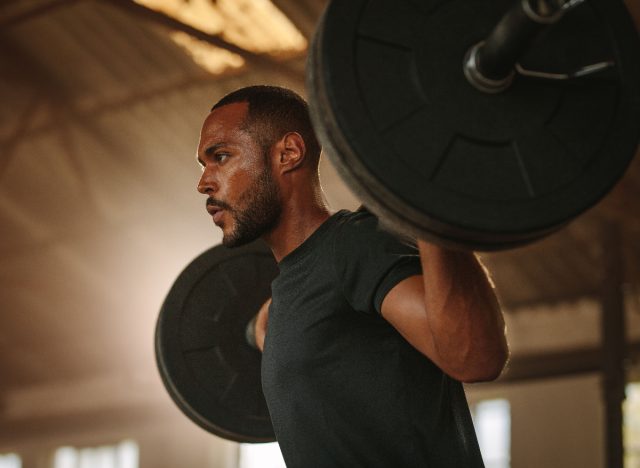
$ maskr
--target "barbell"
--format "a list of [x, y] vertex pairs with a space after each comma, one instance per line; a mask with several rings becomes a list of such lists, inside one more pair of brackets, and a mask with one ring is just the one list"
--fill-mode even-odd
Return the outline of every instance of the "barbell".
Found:
[[[559, 0], [403, 0], [356, 0], [331, 2], [321, 20], [309, 54], [307, 81], [312, 120], [324, 149], [342, 177], [371, 211], [396, 230], [454, 247], [478, 250], [500, 250], [524, 244], [552, 233], [600, 200], [622, 176], [637, 148], [640, 131], [640, 47], [638, 36], [621, 0], [590, 0], [582, 2]], [[538, 18], [531, 12], [535, 5], [557, 6], [546, 17]]]
[[[398, 231], [461, 249], [500, 250], [528, 243], [554, 232], [600, 200], [623, 175], [635, 152], [640, 134], [640, 41], [622, 2], [615, 0], [333, 0], [322, 17], [309, 54], [307, 82], [312, 121], [324, 149], [347, 183], [385, 224]], [[156, 359], [165, 387], [179, 408], [198, 425], [218, 436], [241, 442], [267, 442], [275, 439], [260, 383], [260, 354], [247, 337], [247, 326], [270, 294], [270, 284], [277, 274], [277, 266], [267, 246], [260, 241], [238, 248], [212, 247], [186, 266], [171, 288], [160, 311], [155, 334]]]

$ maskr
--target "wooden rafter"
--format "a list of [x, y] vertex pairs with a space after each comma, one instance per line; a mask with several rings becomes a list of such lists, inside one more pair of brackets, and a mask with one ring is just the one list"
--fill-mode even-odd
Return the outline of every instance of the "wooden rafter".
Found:
[[[602, 350], [597, 347], [575, 349], [568, 351], [540, 353], [516, 356], [511, 359], [506, 371], [494, 384], [499, 384], [551, 378], [556, 378], [591, 373], [598, 373], [602, 371]], [[640, 358], [640, 342], [635, 341], [626, 347], [629, 356], [635, 359]]]
[[0, 146], [0, 182], [14, 154], [16, 148], [23, 139], [29, 128], [33, 117], [40, 108], [42, 104], [39, 93], [37, 93], [31, 100], [18, 120], [10, 138]]
[[[223, 75], [212, 75], [208, 73], [203, 73], [196, 76], [191, 76], [178, 79], [162, 85], [145, 89], [120, 98], [103, 101], [86, 105], [74, 106], [73, 102], [69, 104], [68, 112], [74, 120], [81, 120], [89, 116], [95, 118], [106, 113], [119, 110], [177, 91], [183, 91], [190, 88], [200, 86], [219, 83], [221, 79], [231, 77], [236, 75], [236, 73], [227, 73]], [[50, 121], [38, 124], [31, 128], [24, 137], [28, 137], [37, 136], [55, 130], [55, 121]], [[288, 59], [288, 67], [294, 67], [302, 62], [303, 58]], [[8, 142], [6, 141], [0, 141], [0, 147]]]
[[51, 1], [37, 6], [30, 9], [8, 17], [0, 21], [0, 30], [6, 29], [15, 26], [24, 22], [38, 17], [44, 14], [50, 13], [56, 9], [78, 2], [80, 0], [53, 0]]
[[85, 168], [82, 163], [82, 159], [79, 153], [77, 143], [73, 135], [72, 127], [73, 119], [63, 102], [58, 102], [54, 107], [53, 113], [56, 117], [57, 125], [57, 136], [66, 158], [70, 170], [77, 181], [84, 195], [84, 198], [95, 204], [94, 195], [88, 180]]
[[291, 67], [288, 63], [276, 60], [268, 55], [255, 53], [243, 48], [224, 39], [218, 34], [211, 34], [184, 23], [170, 16], [139, 4], [131, 0], [100, 0], [109, 5], [117, 6], [127, 12], [174, 30], [183, 32], [197, 39], [208, 43], [212, 45], [239, 55], [249, 64], [274, 72], [279, 75], [285, 75], [289, 78], [299, 82], [300, 85], [304, 86], [304, 76], [297, 70]]

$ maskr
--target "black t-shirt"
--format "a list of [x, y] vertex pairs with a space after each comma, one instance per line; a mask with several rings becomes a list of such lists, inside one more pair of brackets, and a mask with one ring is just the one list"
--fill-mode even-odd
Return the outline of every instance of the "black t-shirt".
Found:
[[388, 467], [473, 468], [483, 466], [461, 383], [447, 376], [427, 358], [412, 347], [380, 314], [381, 302], [392, 287], [405, 278], [421, 273], [418, 253], [414, 247], [404, 244], [378, 227], [377, 218], [366, 212], [340, 211], [328, 219], [302, 244], [279, 263], [280, 273], [272, 284], [272, 302], [269, 312], [268, 329], [262, 361], [262, 384], [275, 432], [288, 467]]

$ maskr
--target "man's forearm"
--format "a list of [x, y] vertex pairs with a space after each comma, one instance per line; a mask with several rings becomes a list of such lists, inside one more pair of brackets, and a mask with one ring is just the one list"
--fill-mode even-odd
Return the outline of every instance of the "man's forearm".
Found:
[[426, 242], [418, 241], [423, 271], [426, 310], [428, 315], [428, 322], [434, 341], [435, 349], [439, 356], [441, 362], [446, 363], [446, 372], [459, 380], [466, 382], [492, 380], [498, 377], [504, 366], [508, 357], [508, 349], [506, 341], [503, 317], [491, 283], [485, 270], [473, 253], [448, 250]]

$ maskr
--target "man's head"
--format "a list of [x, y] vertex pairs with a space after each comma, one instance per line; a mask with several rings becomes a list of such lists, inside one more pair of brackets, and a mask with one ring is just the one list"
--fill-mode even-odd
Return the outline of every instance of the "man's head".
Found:
[[246, 102], [249, 106], [243, 128], [250, 133], [266, 153], [276, 141], [289, 132], [296, 132], [300, 134], [305, 142], [307, 155], [311, 164], [317, 164], [321, 149], [310, 120], [308, 106], [305, 100], [296, 93], [288, 89], [274, 86], [256, 85], [239, 89], [226, 95], [213, 106], [212, 111], [229, 104]]
[[282, 185], [285, 178], [293, 172], [317, 173], [320, 147], [311, 126], [306, 101], [290, 90], [268, 86], [253, 86], [232, 92], [214, 105], [202, 128], [197, 158], [204, 169], [197, 189], [202, 193], [208, 195], [207, 208], [214, 221], [223, 231], [223, 244], [229, 246], [240, 246], [270, 232], [278, 225], [282, 211], [283, 197]]

